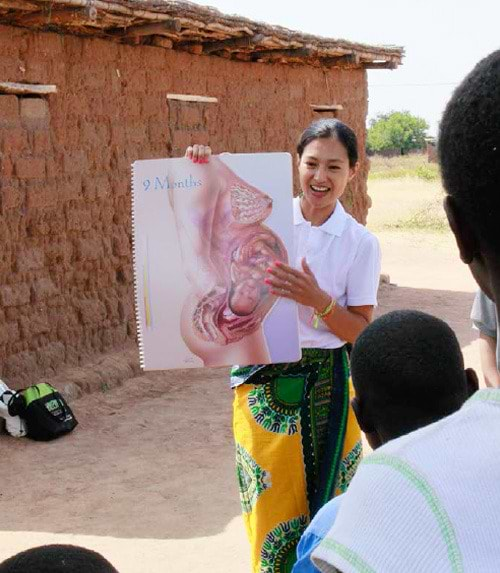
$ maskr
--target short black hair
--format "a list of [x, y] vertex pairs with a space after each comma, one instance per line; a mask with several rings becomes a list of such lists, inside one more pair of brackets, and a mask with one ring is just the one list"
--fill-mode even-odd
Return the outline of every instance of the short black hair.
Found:
[[354, 167], [358, 160], [358, 154], [357, 139], [353, 130], [348, 126], [339, 120], [331, 118], [316, 120], [309, 125], [303, 132], [300, 137], [297, 146], [297, 152], [299, 157], [301, 157], [306, 146], [313, 141], [320, 138], [335, 138], [339, 140], [345, 148], [347, 152], [350, 168]]
[[118, 573], [114, 566], [101, 555], [89, 549], [73, 545], [55, 544], [32, 548], [21, 552], [0, 563], [0, 573]]
[[478, 63], [455, 91], [445, 110], [440, 126], [438, 141], [438, 153], [444, 186], [447, 193], [455, 199], [473, 228], [491, 247], [500, 246], [500, 97], [500, 50], [492, 53]]
[[368, 407], [375, 424], [393, 438], [398, 437], [437, 420], [458, 410], [468, 397], [468, 386], [464, 368], [463, 356], [457, 339], [450, 326], [440, 319], [419, 311], [399, 310], [382, 315], [367, 327], [356, 340], [351, 353], [351, 371], [356, 394]]

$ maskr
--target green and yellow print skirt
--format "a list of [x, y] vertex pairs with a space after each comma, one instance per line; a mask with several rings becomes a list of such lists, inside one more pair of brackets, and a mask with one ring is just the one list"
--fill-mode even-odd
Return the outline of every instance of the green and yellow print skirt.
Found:
[[244, 520], [251, 544], [253, 573], [288, 573], [295, 563], [296, 547], [302, 533], [319, 508], [336, 495], [345, 491], [361, 458], [361, 442], [360, 431], [350, 405], [351, 389], [347, 351], [344, 347], [336, 350], [303, 349], [303, 359], [298, 363], [233, 368], [232, 379], [240, 385], [235, 388], [234, 409], [234, 432], [236, 444], [237, 469]]

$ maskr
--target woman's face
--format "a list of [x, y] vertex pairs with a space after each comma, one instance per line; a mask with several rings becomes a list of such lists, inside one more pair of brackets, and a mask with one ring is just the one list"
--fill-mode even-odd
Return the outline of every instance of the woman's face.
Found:
[[333, 209], [337, 200], [344, 192], [347, 184], [354, 175], [358, 166], [350, 167], [346, 147], [336, 138], [319, 138], [310, 142], [305, 148], [298, 164], [300, 185], [303, 195], [303, 200], [310, 209], [317, 210]]

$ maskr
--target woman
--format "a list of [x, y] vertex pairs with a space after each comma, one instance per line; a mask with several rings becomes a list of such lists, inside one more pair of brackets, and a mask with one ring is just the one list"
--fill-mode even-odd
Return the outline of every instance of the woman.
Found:
[[[309, 521], [323, 504], [346, 489], [361, 457], [360, 431], [350, 407], [349, 363], [346, 343], [352, 343], [371, 320], [379, 281], [380, 253], [376, 238], [344, 211], [339, 199], [358, 170], [357, 138], [349, 127], [334, 118], [314, 122], [302, 133], [297, 148], [298, 168], [302, 195], [294, 200], [294, 251], [290, 266], [277, 260], [269, 269], [265, 281], [276, 295], [296, 301], [299, 307], [299, 325], [303, 358], [297, 363], [232, 368], [232, 384], [235, 389], [234, 408], [234, 427], [241, 498], [246, 526], [252, 547], [253, 572], [258, 573], [289, 572], [295, 561], [295, 548], [302, 533]], [[187, 149], [186, 156], [198, 161], [206, 161], [211, 151], [201, 146], [195, 146]]]

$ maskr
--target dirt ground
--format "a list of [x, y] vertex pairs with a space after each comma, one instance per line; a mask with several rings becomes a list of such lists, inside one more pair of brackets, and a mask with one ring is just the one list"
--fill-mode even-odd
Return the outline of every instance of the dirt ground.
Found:
[[[108, 392], [83, 396], [72, 404], [80, 424], [74, 433], [58, 441], [46, 444], [0, 435], [0, 560], [30, 546], [52, 542], [76, 543], [100, 551], [123, 573], [203, 572], [226, 573], [245, 573], [249, 571], [248, 549], [240, 513], [234, 468], [231, 428], [231, 395], [225, 369], [148, 374], [128, 381], [122, 386]], [[475, 286], [465, 266], [459, 262], [454, 243], [448, 234], [381, 231], [379, 235], [383, 252], [383, 270], [395, 284], [381, 288], [379, 314], [398, 308], [415, 308], [440, 316], [454, 328], [460, 340], [468, 366], [479, 368], [473, 333], [468, 319]]]

